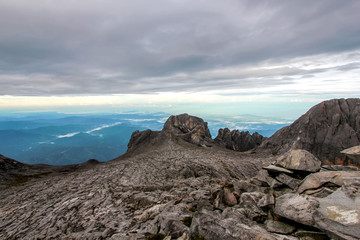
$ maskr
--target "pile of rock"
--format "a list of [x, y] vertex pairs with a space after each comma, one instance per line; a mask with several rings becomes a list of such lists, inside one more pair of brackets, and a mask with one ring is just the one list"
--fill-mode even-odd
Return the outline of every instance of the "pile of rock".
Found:
[[357, 167], [337, 166], [321, 166], [321, 161], [305, 150], [292, 150], [276, 159], [273, 164], [266, 166], [253, 178], [246, 180], [234, 180], [230, 182], [222, 182], [206, 177], [187, 179], [189, 187], [182, 189], [188, 193], [177, 200], [151, 207], [138, 217], [137, 223], [134, 227], [134, 237], [155, 234], [160, 234], [166, 239], [205, 239], [209, 240], [222, 239], [327, 239], [357, 239], [360, 235], [360, 171]]
[[[302, 234], [304, 228], [313, 229], [311, 235], [323, 235], [324, 233], [331, 238], [340, 239], [359, 239], [360, 233], [360, 172], [357, 167], [335, 166], [325, 166], [321, 167], [321, 162], [310, 153], [304, 150], [293, 150], [281, 156], [280, 156], [274, 164], [263, 168], [268, 172], [261, 172], [253, 180], [267, 184], [273, 193], [275, 197], [274, 219], [280, 217], [281, 220], [275, 222], [271, 220], [266, 222], [267, 230], [298, 236], [300, 231]], [[290, 222], [294, 223], [292, 232], [286, 224]], [[294, 230], [296, 225], [298, 230]]]

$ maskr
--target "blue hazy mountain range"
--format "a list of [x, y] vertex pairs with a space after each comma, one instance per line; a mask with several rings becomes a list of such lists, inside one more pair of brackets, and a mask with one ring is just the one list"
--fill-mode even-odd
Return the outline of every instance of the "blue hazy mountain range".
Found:
[[[1, 154], [25, 163], [41, 163], [57, 165], [61, 165], [78, 163], [86, 161], [90, 159], [96, 159], [100, 161], [107, 161], [115, 158], [121, 155], [127, 151], [127, 145], [133, 131], [150, 129], [153, 130], [161, 130], [165, 122], [170, 115], [166, 113], [140, 113], [132, 112], [117, 114], [66, 114], [51, 112], [43, 113], [20, 113], [0, 116], [0, 154]], [[235, 117], [213, 116], [207, 116], [203, 119], [207, 121], [211, 133], [214, 139], [220, 127], [221, 128], [238, 129], [242, 131], [248, 131], [252, 133], [256, 131], [265, 136], [270, 136], [279, 129], [291, 123], [291, 121], [285, 121], [281, 119], [275, 119], [267, 118], [251, 115], [244, 115]]]

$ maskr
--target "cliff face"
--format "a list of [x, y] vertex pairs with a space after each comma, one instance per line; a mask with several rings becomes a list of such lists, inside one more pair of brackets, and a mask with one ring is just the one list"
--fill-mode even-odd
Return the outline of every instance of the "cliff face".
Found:
[[[283, 153], [291, 149], [304, 149], [312, 153], [324, 163], [344, 163], [345, 157], [340, 151], [360, 144], [360, 99], [335, 99], [320, 103], [312, 108], [305, 114], [288, 127], [281, 129], [268, 139], [261, 145], [262, 148], [269, 149], [274, 153]], [[357, 163], [349, 162], [352, 165]]]

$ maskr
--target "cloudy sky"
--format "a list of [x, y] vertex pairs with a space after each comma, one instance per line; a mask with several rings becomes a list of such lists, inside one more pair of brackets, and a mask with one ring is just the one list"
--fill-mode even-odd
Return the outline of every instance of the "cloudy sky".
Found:
[[191, 104], [229, 104], [234, 106], [246, 103], [275, 103], [303, 102], [312, 104], [329, 98], [360, 97], [360, 0], [300, 0], [296, 1], [280, 0], [225, 0], [221, 1], [189, 0], [136, 0], [128, 1], [106, 0], [64, 0], [60, 1], [44, 0], [31, 1], [25, 0], [0, 0], [0, 108], [88, 105], [111, 105], [134, 107], [138, 106], [169, 107]]

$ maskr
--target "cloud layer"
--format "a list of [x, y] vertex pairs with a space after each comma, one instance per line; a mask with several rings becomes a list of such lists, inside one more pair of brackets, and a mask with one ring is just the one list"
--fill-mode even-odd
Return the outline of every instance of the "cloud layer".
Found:
[[28, 96], [132, 94], [148, 94], [170, 92], [208, 92], [216, 94], [230, 95], [269, 92], [273, 94], [331, 94], [335, 92], [360, 94], [360, 88], [354, 90], [354, 84], [360, 86], [360, 19], [359, 15], [360, 1], [356, 0], [339, 1], [335, 0], [264, 1], [244, 1], [230, 0], [218, 1], [158, 0], [152, 1], [142, 0], [126, 1], [106, 0], [49, 1], [5, 0], [0, 2], [0, 95]]

